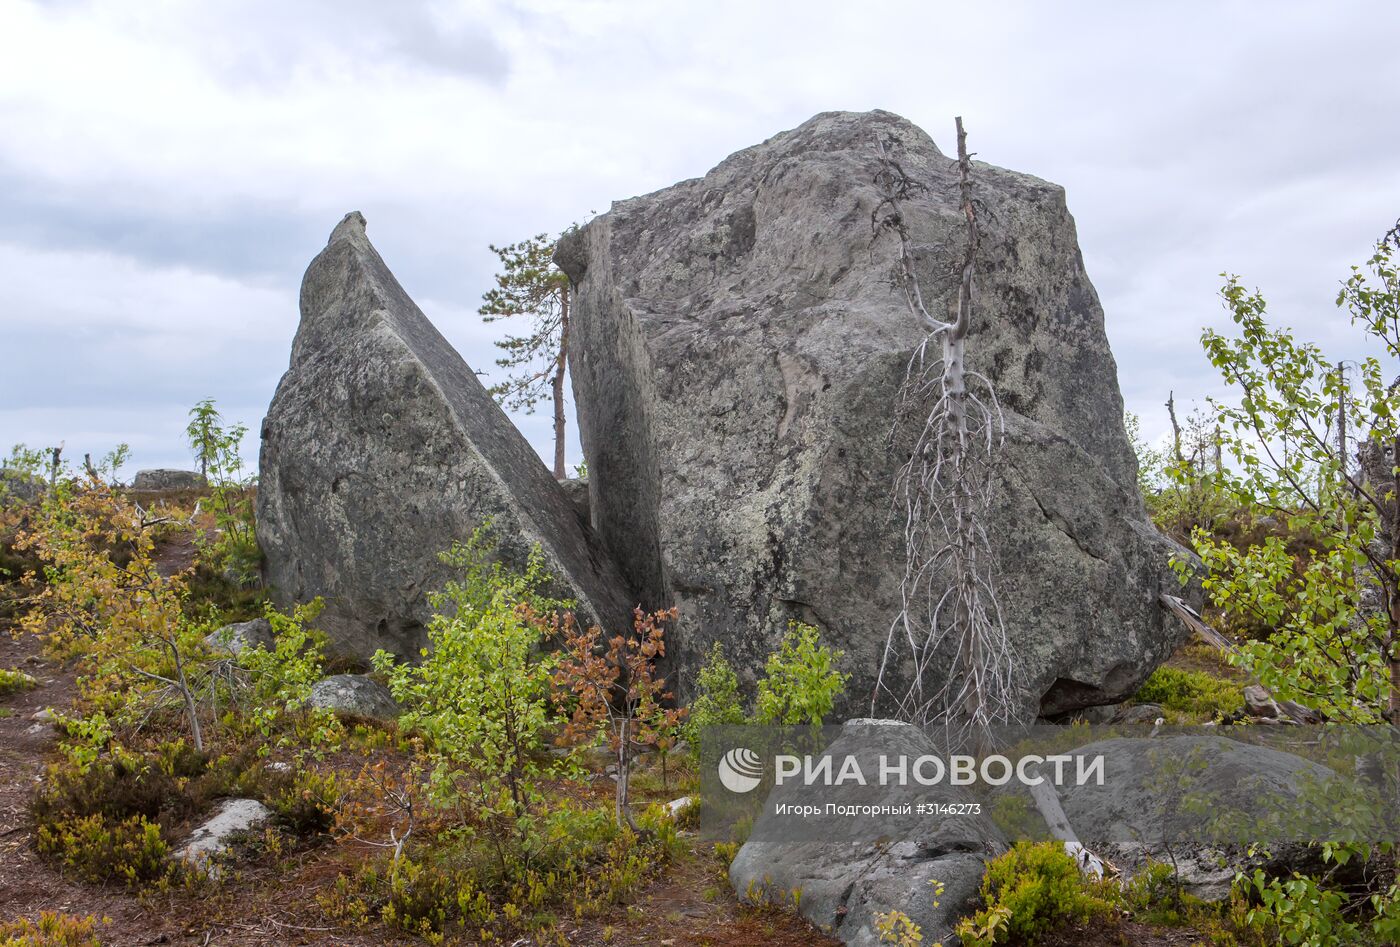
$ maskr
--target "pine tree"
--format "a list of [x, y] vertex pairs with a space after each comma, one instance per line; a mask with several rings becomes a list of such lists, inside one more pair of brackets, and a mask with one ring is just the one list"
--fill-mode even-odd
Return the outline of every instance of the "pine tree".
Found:
[[509, 335], [495, 344], [506, 354], [495, 363], [514, 372], [506, 380], [488, 389], [502, 406], [533, 413], [536, 404], [550, 396], [554, 411], [554, 477], [565, 478], [565, 431], [564, 386], [567, 368], [570, 304], [568, 277], [551, 262], [556, 240], [542, 233], [520, 242], [502, 247], [490, 246], [501, 262], [502, 270], [496, 277], [496, 287], [485, 294], [479, 313], [487, 323], [519, 316], [529, 317], [530, 329], [525, 335]]

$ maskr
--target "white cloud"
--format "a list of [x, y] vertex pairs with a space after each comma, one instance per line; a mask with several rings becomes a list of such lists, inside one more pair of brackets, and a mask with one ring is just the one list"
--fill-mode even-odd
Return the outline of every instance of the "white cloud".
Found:
[[[473, 311], [493, 272], [485, 244], [561, 228], [617, 200], [702, 174], [728, 154], [831, 108], [886, 108], [906, 115], [946, 143], [953, 114], [964, 114], [980, 158], [1065, 184], [1088, 266], [1101, 294], [1126, 398], [1151, 437], [1163, 429], [1166, 390], [1185, 400], [1212, 392], [1216, 382], [1196, 343], [1201, 326], [1224, 321], [1214, 294], [1224, 269], [1264, 288], [1277, 315], [1349, 356], [1349, 332], [1330, 304], [1337, 282], [1400, 211], [1400, 93], [1388, 74], [1400, 7], [1363, 4], [1119, 4], [740, 3], [662, 4], [561, 0], [522, 3], [223, 0], [154, 2], [0, 2], [0, 274], [10, 289], [0, 328], [23, 368], [0, 413], [0, 441], [96, 435], [133, 440], [141, 464], [178, 455], [184, 405], [212, 394], [255, 427], [286, 359], [300, 273], [344, 211], [362, 209], [387, 261], [476, 369], [491, 368], [495, 332], [476, 323]], [[536, 447], [548, 451], [548, 420], [539, 416], [521, 422]], [[58, 366], [75, 380], [45, 385], [37, 366]]]

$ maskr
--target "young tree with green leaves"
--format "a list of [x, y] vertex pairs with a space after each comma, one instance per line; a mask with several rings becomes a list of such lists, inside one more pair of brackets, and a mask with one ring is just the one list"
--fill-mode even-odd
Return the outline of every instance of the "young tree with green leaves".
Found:
[[[1279, 698], [1293, 700], [1342, 722], [1369, 723], [1387, 720], [1400, 727], [1400, 518], [1396, 514], [1400, 431], [1400, 390], [1386, 379], [1400, 355], [1400, 282], [1394, 257], [1400, 250], [1400, 225], [1381, 240], [1365, 268], [1355, 267], [1336, 300], [1392, 362], [1388, 372], [1378, 357], [1367, 358], [1346, 374], [1317, 347], [1267, 323], [1265, 299], [1230, 276], [1221, 294], [1240, 333], [1235, 339], [1209, 330], [1202, 335], [1205, 351], [1240, 398], [1236, 404], [1215, 403], [1223, 449], [1232, 462], [1217, 472], [1223, 487], [1242, 505], [1267, 512], [1287, 524], [1289, 535], [1307, 540], [1305, 552], [1295, 556], [1277, 536], [1243, 550], [1198, 529], [1192, 542], [1207, 567], [1206, 587], [1217, 606], [1233, 616], [1260, 618], [1274, 630], [1267, 640], [1245, 643], [1239, 661]], [[1339, 430], [1347, 430], [1362, 453], [1384, 458], [1369, 475], [1350, 459]]]
[[770, 653], [765, 666], [765, 674], [758, 685], [754, 720], [759, 724], [787, 726], [802, 724], [820, 726], [844, 691], [849, 676], [836, 669], [844, 653], [820, 644], [818, 628], [793, 620], [777, 652]]
[[196, 751], [204, 751], [200, 703], [208, 679], [198, 660], [207, 629], [186, 619], [183, 608], [187, 575], [165, 576], [156, 564], [155, 522], [107, 480], [113, 469], [106, 461], [78, 475], [64, 476], [46, 493], [31, 527], [19, 537], [18, 548], [31, 551], [43, 562], [43, 583], [33, 574], [26, 579], [35, 590], [21, 624], [25, 630], [56, 645], [83, 654], [86, 666], [84, 688], [88, 695], [125, 694], [123, 710], [133, 713], [141, 701], [161, 703], [172, 697], [182, 708]]
[[257, 575], [262, 557], [256, 541], [252, 495], [250, 489], [256, 479], [245, 470], [241, 454], [241, 443], [248, 429], [242, 423], [227, 425], [212, 399], [203, 399], [190, 410], [186, 437], [210, 490], [210, 500], [218, 532], [215, 539], [203, 541], [210, 559], [231, 578], [242, 583], [251, 582]]
[[466, 823], [476, 827], [494, 849], [503, 872], [517, 861], [527, 865], [543, 843], [538, 831], [538, 816], [544, 801], [542, 782], [556, 766], [543, 752], [552, 722], [549, 702], [552, 676], [560, 657], [547, 649], [556, 614], [569, 604], [549, 598], [545, 592], [551, 581], [538, 548], [532, 552], [522, 572], [493, 559], [494, 547], [489, 524], [440, 557], [462, 575], [428, 597], [436, 612], [428, 624], [429, 645], [418, 664], [401, 663], [382, 649], [371, 658], [375, 670], [386, 676], [392, 694], [406, 709], [398, 724], [404, 732], [422, 735], [433, 767], [429, 784], [434, 799], [460, 811]]
[[489, 247], [499, 258], [503, 270], [496, 276], [496, 287], [484, 294], [479, 313], [486, 322], [528, 316], [529, 331], [522, 335], [509, 335], [495, 344], [506, 354], [495, 363], [514, 372], [504, 381], [488, 389], [502, 406], [532, 413], [536, 404], [548, 396], [552, 400], [554, 415], [554, 449], [553, 472], [556, 479], [564, 479], [566, 422], [564, 396], [569, 336], [570, 290], [568, 277], [551, 262], [556, 240], [542, 233], [515, 244]]

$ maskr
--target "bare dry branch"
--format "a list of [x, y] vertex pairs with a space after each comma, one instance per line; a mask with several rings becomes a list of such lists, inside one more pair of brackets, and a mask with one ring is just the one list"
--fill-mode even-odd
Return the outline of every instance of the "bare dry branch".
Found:
[[1013, 661], [993, 582], [993, 559], [983, 520], [992, 500], [992, 459], [1004, 436], [1004, 417], [991, 381], [966, 367], [966, 339], [974, 312], [976, 266], [980, 240], [970, 161], [963, 124], [958, 118], [958, 188], [964, 235], [954, 270], [957, 282], [956, 315], [952, 322], [932, 316], [918, 277], [919, 252], [911, 237], [903, 205], [921, 192], [894, 153], [894, 143], [876, 140], [880, 166], [876, 178], [880, 199], [871, 215], [875, 235], [892, 234], [898, 239], [896, 277], [912, 316], [927, 335], [911, 354], [896, 408], [896, 427], [912, 428], [913, 447], [895, 482], [896, 505], [903, 514], [906, 563], [901, 589], [901, 609], [889, 629], [872, 704], [872, 713], [886, 712], [915, 724], [941, 723], [980, 731], [1013, 720], [1018, 706]]

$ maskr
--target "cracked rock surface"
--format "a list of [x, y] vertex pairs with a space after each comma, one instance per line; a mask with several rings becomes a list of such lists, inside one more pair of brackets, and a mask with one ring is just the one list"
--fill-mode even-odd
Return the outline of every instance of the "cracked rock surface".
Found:
[[[888, 626], [897, 613], [904, 547], [891, 489], [908, 447], [887, 444], [905, 367], [921, 335], [891, 277], [894, 247], [871, 239], [877, 135], [898, 137], [902, 164], [924, 191], [904, 205], [930, 310], [939, 313], [955, 298], [946, 251], [960, 235], [955, 166], [924, 132], [895, 114], [825, 113], [725, 160], [705, 176], [623, 202], [561, 241], [556, 259], [577, 284], [570, 364], [589, 474], [591, 522], [647, 606], [679, 605], [682, 620], [667, 642], [683, 697], [709, 645], [718, 639], [749, 685], [793, 618], [817, 624], [827, 642], [846, 651], [843, 669], [852, 675], [841, 714], [866, 713]], [[968, 343], [969, 367], [991, 378], [1006, 413], [1006, 437], [997, 468], [989, 530], [1005, 621], [1024, 674], [1023, 710], [1051, 714], [1123, 699], [1171, 652], [1184, 633], [1156, 604], [1160, 590], [1179, 591], [1166, 560], [1177, 547], [1153, 529], [1144, 511], [1100, 303], [1085, 271], [1063, 189], [1038, 178], [973, 162], [982, 233], [976, 313]]]

